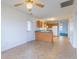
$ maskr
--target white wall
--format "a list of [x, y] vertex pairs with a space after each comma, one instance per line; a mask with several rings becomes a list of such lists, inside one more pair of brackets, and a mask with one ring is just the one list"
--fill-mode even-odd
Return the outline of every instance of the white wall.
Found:
[[26, 14], [24, 14], [21, 12], [20, 12], [13, 8], [6, 5], [7, 4], [2, 4], [1, 7], [1, 18], [2, 16], [1, 21], [1, 51], [5, 51], [6, 50], [17, 46], [23, 44], [27, 42], [35, 39], [34, 34], [34, 27], [35, 23], [33, 21], [32, 24], [32, 30], [29, 32], [27, 32], [27, 28], [26, 25], [27, 27], [26, 21], [29, 20], [35, 20], [33, 19]]
[[73, 16], [69, 22], [68, 26], [69, 24], [68, 28], [69, 26], [68, 31], [68, 35], [71, 43], [74, 48], [77, 48], [77, 16], [75, 16], [77, 15]]
[[77, 48], [77, 0], [75, 0], [73, 6], [73, 11], [71, 17], [69, 21], [68, 28], [68, 35], [71, 43], [74, 48]]

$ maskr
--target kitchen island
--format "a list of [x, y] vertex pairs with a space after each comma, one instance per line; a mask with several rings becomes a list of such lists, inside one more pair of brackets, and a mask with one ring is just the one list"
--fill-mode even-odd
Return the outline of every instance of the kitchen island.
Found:
[[35, 39], [37, 40], [49, 42], [53, 42], [53, 33], [50, 31], [35, 31]]

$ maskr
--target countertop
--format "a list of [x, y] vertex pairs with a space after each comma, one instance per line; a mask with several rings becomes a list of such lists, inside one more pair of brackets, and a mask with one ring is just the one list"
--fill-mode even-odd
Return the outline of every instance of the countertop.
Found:
[[41, 30], [37, 30], [34, 32], [49, 32], [51, 31]]

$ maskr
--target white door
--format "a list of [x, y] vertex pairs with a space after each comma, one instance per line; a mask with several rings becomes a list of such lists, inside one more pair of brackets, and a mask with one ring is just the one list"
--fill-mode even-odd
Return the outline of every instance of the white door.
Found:
[[52, 29], [53, 35], [57, 36], [58, 32], [57, 30], [57, 26], [53, 26]]

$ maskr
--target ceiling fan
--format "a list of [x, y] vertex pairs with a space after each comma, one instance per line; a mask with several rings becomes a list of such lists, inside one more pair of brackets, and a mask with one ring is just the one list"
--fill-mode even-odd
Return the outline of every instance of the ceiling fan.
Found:
[[30, 11], [31, 11], [33, 6], [35, 6], [39, 8], [43, 8], [44, 6], [45, 5], [41, 2], [37, 0], [24, 0], [24, 2], [15, 4], [14, 6], [17, 7], [22, 5], [25, 4], [27, 9]]

